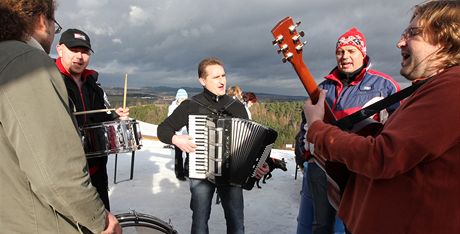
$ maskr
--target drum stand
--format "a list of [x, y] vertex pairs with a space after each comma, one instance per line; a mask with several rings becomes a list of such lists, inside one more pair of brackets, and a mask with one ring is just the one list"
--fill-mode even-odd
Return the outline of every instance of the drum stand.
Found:
[[[135, 152], [136, 151], [132, 151], [131, 159], [130, 176], [129, 180], [131, 180], [133, 179], [134, 166]], [[118, 154], [115, 154], [115, 161], [114, 178], [114, 184], [116, 184], [118, 183], [116, 179], [117, 171], [117, 166]], [[119, 181], [119, 182], [128, 181], [128, 180], [121, 180], [123, 181]]]

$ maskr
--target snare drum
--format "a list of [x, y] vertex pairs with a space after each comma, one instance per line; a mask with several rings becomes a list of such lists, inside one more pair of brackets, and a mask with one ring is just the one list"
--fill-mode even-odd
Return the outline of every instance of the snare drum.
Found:
[[125, 213], [114, 215], [118, 220], [124, 234], [135, 234], [158, 233], [173, 234], [177, 234], [177, 232], [170, 224], [163, 221], [153, 216], [136, 212], [137, 211], [132, 211], [129, 213]]
[[109, 121], [96, 124], [87, 125], [80, 128], [82, 139], [82, 144], [83, 144], [86, 156], [94, 156], [104, 154], [110, 154], [125, 153], [135, 151], [142, 147], [141, 140], [142, 136], [140, 131], [139, 124], [136, 120], [121, 120], [117, 121]]

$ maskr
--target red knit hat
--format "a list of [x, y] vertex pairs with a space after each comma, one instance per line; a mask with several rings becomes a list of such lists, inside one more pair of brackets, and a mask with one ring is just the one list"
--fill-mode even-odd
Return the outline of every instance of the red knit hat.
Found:
[[366, 57], [366, 40], [364, 36], [357, 28], [353, 27], [339, 37], [338, 42], [337, 40], [336, 50], [344, 46], [350, 45], [354, 46], [358, 49], [359, 49], [363, 56]]

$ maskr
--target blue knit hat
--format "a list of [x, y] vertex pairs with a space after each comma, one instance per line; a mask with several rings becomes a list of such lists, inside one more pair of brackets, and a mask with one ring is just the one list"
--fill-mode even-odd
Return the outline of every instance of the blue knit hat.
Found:
[[186, 99], [188, 98], [188, 94], [187, 94], [186, 90], [185, 90], [181, 88], [181, 89], [178, 90], [176, 95], [176, 99]]

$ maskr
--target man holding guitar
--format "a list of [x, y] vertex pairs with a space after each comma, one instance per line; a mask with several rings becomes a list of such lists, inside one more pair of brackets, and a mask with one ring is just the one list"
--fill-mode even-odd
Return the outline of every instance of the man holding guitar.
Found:
[[319, 92], [317, 101], [307, 100], [304, 107], [305, 116], [308, 120], [307, 141], [314, 144], [315, 154], [328, 161], [343, 163], [352, 172], [341, 200], [338, 213], [353, 234], [368, 233], [457, 233], [460, 229], [460, 188], [459, 184], [460, 166], [460, 85], [460, 1], [439, 0], [426, 2], [415, 7], [410, 23], [397, 44], [401, 51], [402, 59], [400, 73], [414, 84], [425, 81], [401, 106], [388, 120], [377, 135], [365, 137], [344, 131], [323, 121], [325, 110], [324, 102], [330, 94], [323, 91]]
[[[361, 109], [361, 108], [386, 97], [400, 90], [399, 85], [389, 76], [383, 73], [370, 69], [371, 64], [369, 56], [366, 53], [367, 50], [365, 37], [359, 30], [353, 27], [339, 37], [336, 46], [336, 56], [337, 66], [326, 76], [324, 81], [318, 85], [322, 89], [327, 90], [326, 96], [326, 100], [337, 120], [342, 118]], [[304, 155], [309, 161], [307, 172], [307, 176], [303, 177], [305, 181], [304, 186], [310, 186], [307, 188], [302, 188], [303, 191], [310, 191], [313, 203], [314, 217], [312, 228], [313, 233], [330, 234], [334, 233], [334, 227], [336, 212], [333, 206], [329, 203], [327, 191], [328, 184], [326, 174], [322, 168], [317, 164], [311, 155], [307, 141], [304, 150]], [[398, 103], [388, 107], [378, 114], [371, 117], [375, 120], [381, 122], [385, 121], [389, 113], [392, 113], [399, 105]], [[305, 233], [302, 215], [304, 207], [300, 207], [299, 214], [299, 218], [298, 233]], [[302, 136], [301, 141], [305, 140], [306, 127], [304, 121], [301, 126]]]

